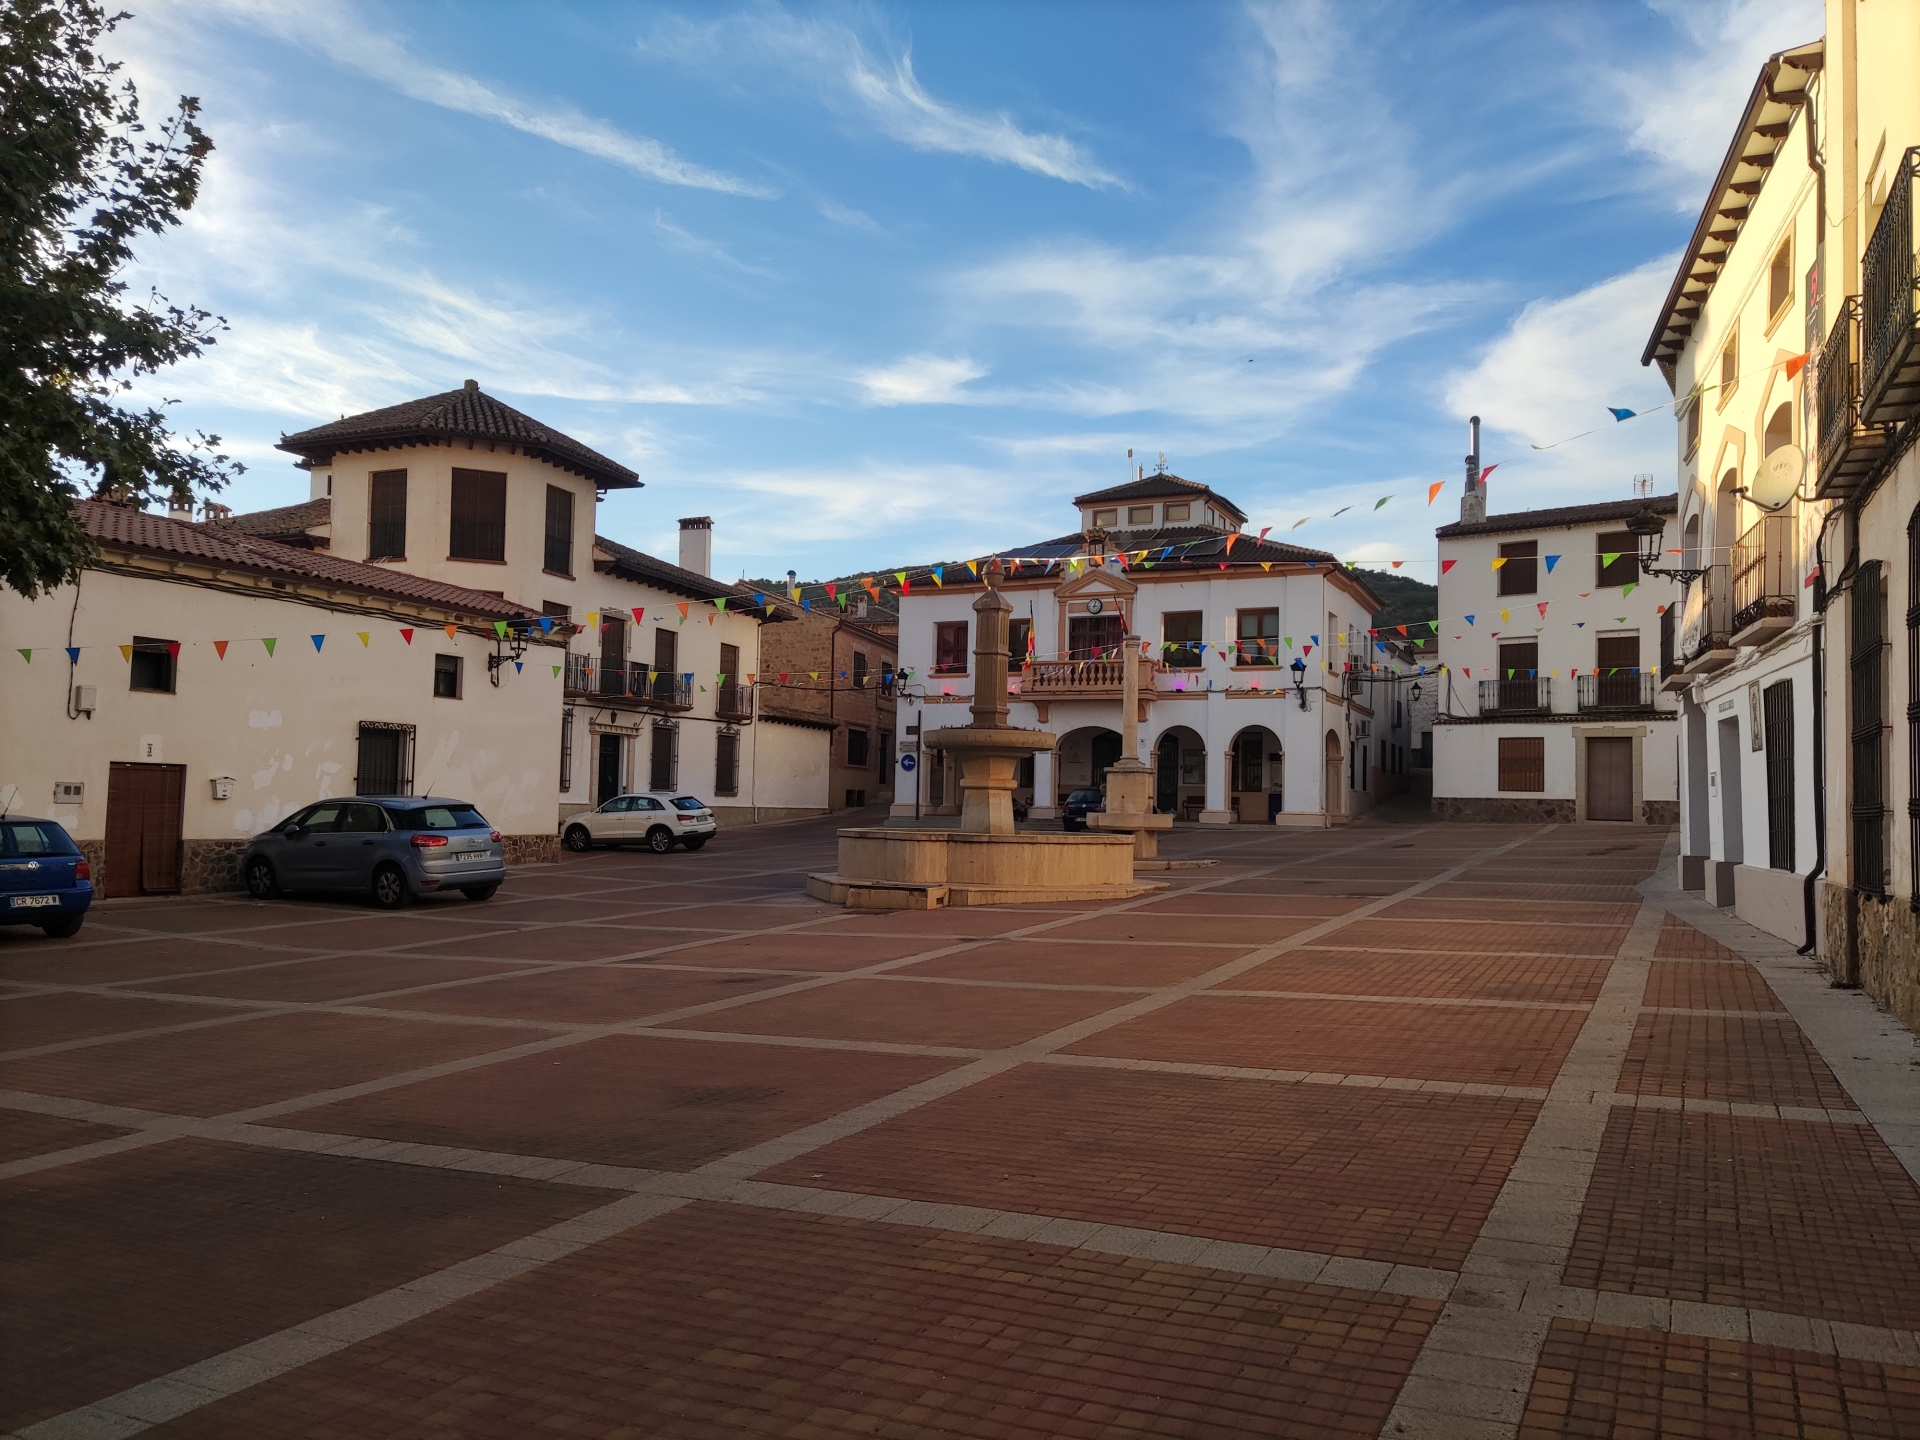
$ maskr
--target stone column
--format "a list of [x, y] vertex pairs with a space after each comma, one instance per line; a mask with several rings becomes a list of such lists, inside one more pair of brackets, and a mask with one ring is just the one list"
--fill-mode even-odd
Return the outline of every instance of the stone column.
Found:
[[990, 583], [972, 606], [975, 616], [975, 642], [973, 651], [974, 689], [971, 708], [973, 728], [1007, 728], [1009, 707], [1007, 689], [1008, 668], [1007, 659], [1008, 619], [1012, 606]]
[[[1209, 724], [1207, 732], [1205, 765], [1206, 783], [1206, 807], [1198, 817], [1201, 824], [1224, 825], [1234, 822], [1228, 798], [1231, 733], [1221, 738], [1225, 726]], [[1208, 702], [1209, 720], [1215, 719], [1215, 710], [1226, 703], [1224, 697], [1210, 697]]]
[[1039, 820], [1057, 818], [1059, 813], [1057, 804], [1056, 755], [1051, 751], [1042, 751], [1034, 753], [1034, 802], [1029, 811], [1029, 818]]

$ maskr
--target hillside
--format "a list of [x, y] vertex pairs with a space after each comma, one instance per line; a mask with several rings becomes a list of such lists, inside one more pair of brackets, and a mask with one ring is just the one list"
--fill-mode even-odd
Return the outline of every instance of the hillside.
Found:
[[1368, 570], [1365, 575], [1366, 584], [1383, 600], [1383, 607], [1372, 617], [1376, 626], [1405, 624], [1438, 618], [1438, 592], [1436, 586], [1390, 572]]

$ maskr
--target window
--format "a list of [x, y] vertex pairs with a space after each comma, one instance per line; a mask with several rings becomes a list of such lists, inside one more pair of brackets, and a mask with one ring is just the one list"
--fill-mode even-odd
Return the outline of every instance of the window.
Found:
[[1638, 672], [1640, 664], [1640, 635], [1636, 632], [1596, 636], [1595, 689], [1599, 705], [1604, 708], [1631, 708], [1640, 704], [1641, 684]]
[[1852, 827], [1852, 881], [1857, 890], [1884, 898], [1887, 892], [1885, 746], [1885, 601], [1882, 562], [1874, 560], [1861, 563], [1852, 587], [1849, 606], [1850, 734], [1852, 765], [1850, 812]]
[[506, 505], [506, 474], [483, 472], [455, 468], [452, 472], [449, 558], [486, 561], [504, 561], [504, 536]]
[[852, 768], [865, 768], [869, 763], [869, 733], [865, 728], [849, 727], [846, 738], [846, 764]]
[[1691, 459], [1698, 450], [1701, 432], [1701, 420], [1700, 397], [1696, 395], [1686, 400], [1684, 420], [1684, 459]]
[[160, 693], [175, 693], [179, 642], [149, 637], [134, 636], [130, 660], [129, 690]]
[[1164, 662], [1168, 668], [1188, 669], [1201, 667], [1203, 659], [1199, 646], [1202, 633], [1202, 611], [1170, 612], [1163, 615]]
[[560, 761], [560, 789], [564, 794], [572, 790], [572, 775], [574, 712], [571, 707], [565, 707], [562, 713], [562, 727]]
[[627, 643], [627, 621], [623, 617], [603, 612], [601, 618], [599, 673], [599, 692], [604, 695], [624, 695], [628, 693], [626, 657]]
[[357, 766], [355, 778], [355, 793], [359, 795], [407, 795], [412, 794], [415, 726], [383, 722], [360, 722], [358, 727]]
[[1792, 413], [1790, 404], [1783, 402], [1777, 407], [1768, 421], [1764, 434], [1762, 456], [1771, 455], [1775, 450], [1792, 443], [1793, 435]]
[[651, 732], [649, 789], [656, 791], [669, 791], [677, 788], [678, 726], [671, 723], [655, 722]]
[[1544, 737], [1501, 737], [1498, 743], [1498, 787], [1501, 791], [1544, 792]]
[[[740, 664], [740, 651], [737, 645], [723, 643], [720, 647], [720, 673], [724, 678], [721, 683], [730, 688], [737, 684], [742, 678], [739, 668]], [[856, 675], [863, 673], [864, 665], [860, 661], [861, 657], [856, 656]]]
[[1596, 584], [1600, 587], [1616, 587], [1639, 582], [1637, 537], [1630, 531], [1600, 532], [1596, 538]]
[[1770, 318], [1776, 317], [1792, 300], [1791, 257], [1791, 238], [1782, 242], [1770, 263], [1768, 313]]
[[461, 656], [438, 654], [434, 657], [433, 694], [435, 698], [452, 698], [457, 699], [461, 697]]
[[1108, 529], [1117, 526], [1118, 512], [1117, 508], [1094, 510], [1092, 517], [1092, 527], [1099, 529]]
[[677, 676], [677, 632], [663, 627], [655, 631], [656, 641], [655, 646], [654, 669], [662, 675], [669, 676]]
[[1191, 502], [1166, 503], [1163, 511], [1165, 523], [1185, 523], [1189, 521], [1191, 516]]
[[1153, 508], [1150, 504], [1140, 506], [1129, 506], [1128, 511], [1128, 525], [1151, 525], [1153, 518]]
[[935, 627], [935, 674], [965, 674], [968, 667], [967, 647], [968, 625], [966, 621], [938, 622]]
[[1087, 660], [1107, 657], [1117, 652], [1125, 636], [1124, 622], [1118, 613], [1105, 612], [1100, 614], [1070, 616], [1068, 622], [1068, 659]]
[[572, 571], [574, 496], [570, 490], [549, 484], [546, 488], [544, 561], [545, 571], [571, 577]]
[[1504, 562], [1498, 571], [1498, 594], [1502, 596], [1535, 594], [1538, 588], [1538, 541], [1524, 541], [1499, 545], [1499, 556]]
[[408, 472], [404, 469], [372, 473], [370, 478], [368, 559], [373, 561], [406, 559], [407, 550], [407, 490]]
[[1738, 376], [1738, 334], [1737, 329], [1726, 340], [1720, 356], [1718, 405], [1724, 406], [1737, 384]]
[[343, 833], [384, 833], [388, 828], [385, 814], [378, 805], [356, 803], [345, 806], [336, 830]]
[[1256, 730], [1242, 733], [1236, 742], [1233, 750], [1234, 776], [1233, 790], [1243, 793], [1263, 791], [1266, 787], [1266, 760], [1264, 736]]
[[1243, 666], [1251, 665], [1272, 666], [1279, 664], [1279, 627], [1277, 608], [1239, 610], [1237, 618], [1237, 637], [1239, 641], [1239, 655], [1236, 663]]
[[881, 690], [884, 697], [892, 698], [895, 673], [893, 660], [883, 658], [881, 665]]
[[1008, 655], [1010, 667], [1023, 665], [1029, 660], [1032, 649], [1033, 623], [1030, 618], [1010, 619], [1008, 635]]
[[1500, 642], [1497, 648], [1499, 673], [1496, 679], [1497, 707], [1502, 710], [1531, 710], [1543, 708], [1542, 689], [1538, 676], [1538, 641]]
[[1770, 868], [1785, 871], [1795, 870], [1795, 746], [1792, 680], [1783, 680], [1763, 690], [1764, 742], [1767, 788]]
[[716, 763], [714, 787], [715, 794], [731, 796], [738, 794], [739, 746], [739, 734], [732, 732], [723, 731], [716, 736]]
[[864, 652], [856, 650], [852, 654], [851, 677], [854, 688], [865, 688], [868, 676], [868, 657]]
[[570, 606], [562, 603], [548, 600], [542, 600], [540, 610], [540, 614], [562, 622], [570, 622]]

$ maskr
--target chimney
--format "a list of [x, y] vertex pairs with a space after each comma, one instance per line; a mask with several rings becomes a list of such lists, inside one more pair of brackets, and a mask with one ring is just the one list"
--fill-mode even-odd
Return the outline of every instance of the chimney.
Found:
[[176, 500], [169, 501], [168, 518], [185, 523], [193, 523], [194, 516], [190, 500], [184, 504]]
[[1465, 458], [1465, 484], [1460, 505], [1460, 519], [1462, 523], [1480, 522], [1486, 519], [1486, 501], [1484, 489], [1481, 483], [1480, 434], [1480, 417], [1474, 415], [1469, 420], [1470, 452]]
[[680, 532], [679, 563], [681, 568], [706, 576], [711, 576], [711, 545], [712, 517], [686, 517], [679, 520]]

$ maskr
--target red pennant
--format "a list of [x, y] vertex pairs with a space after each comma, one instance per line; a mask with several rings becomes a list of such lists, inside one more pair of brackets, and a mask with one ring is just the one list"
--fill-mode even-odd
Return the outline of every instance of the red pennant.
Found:
[[177, 660], [181, 649], [181, 642], [167, 642], [167, 649], [171, 657]]
[[1453, 559], [1446, 559], [1441, 562], [1441, 572], [1444, 576], [1457, 562]]
[[415, 631], [411, 628], [402, 628], [399, 633], [401, 634], [405, 643], [410, 645]]

